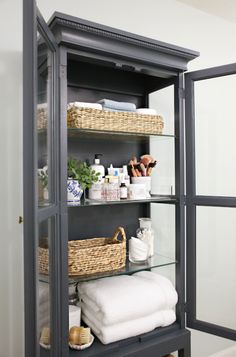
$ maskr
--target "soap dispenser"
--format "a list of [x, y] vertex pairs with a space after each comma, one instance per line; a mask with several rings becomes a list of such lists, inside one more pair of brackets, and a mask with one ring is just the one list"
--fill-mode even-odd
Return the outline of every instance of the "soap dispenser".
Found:
[[99, 173], [98, 181], [101, 182], [102, 182], [105, 175], [105, 170], [104, 166], [100, 164], [100, 160], [99, 157], [104, 155], [100, 154], [95, 154], [94, 163], [91, 167], [96, 173]]

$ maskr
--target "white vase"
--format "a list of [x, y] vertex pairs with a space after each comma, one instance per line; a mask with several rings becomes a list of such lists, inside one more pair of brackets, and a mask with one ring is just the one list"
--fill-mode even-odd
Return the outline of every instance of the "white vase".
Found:
[[67, 201], [70, 202], [79, 202], [81, 198], [83, 193], [83, 188], [82, 190], [80, 183], [79, 184], [78, 180], [68, 179], [67, 182]]

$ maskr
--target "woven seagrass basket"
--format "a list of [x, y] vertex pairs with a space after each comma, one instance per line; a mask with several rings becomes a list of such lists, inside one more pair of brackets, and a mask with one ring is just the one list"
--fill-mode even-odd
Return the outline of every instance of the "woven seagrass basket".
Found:
[[67, 122], [68, 128], [72, 128], [92, 130], [105, 131], [109, 131], [131, 133], [156, 134], [162, 134], [164, 126], [164, 122], [162, 117], [158, 115], [153, 115], [141, 114], [133, 112], [117, 112], [100, 110], [96, 109], [86, 108], [81, 108], [73, 106], [68, 109], [67, 114]]
[[[78, 240], [68, 242], [68, 276], [81, 276], [94, 274], [116, 270], [118, 270], [124, 267], [126, 262], [126, 235], [124, 230], [122, 227], [118, 227], [113, 237], [111, 238], [97, 238]], [[47, 248], [39, 247], [39, 270], [41, 274], [49, 274], [49, 253]], [[119, 233], [121, 236], [121, 240], [118, 239]]]

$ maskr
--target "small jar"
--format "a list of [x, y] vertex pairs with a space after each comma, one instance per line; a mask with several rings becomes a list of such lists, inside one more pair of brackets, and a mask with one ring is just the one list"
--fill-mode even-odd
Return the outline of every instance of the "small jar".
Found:
[[136, 233], [138, 238], [142, 240], [144, 242], [148, 244], [149, 248], [149, 252], [148, 256], [151, 257], [154, 255], [154, 232], [152, 228], [152, 222], [150, 218], [139, 218], [139, 221], [140, 227], [138, 228]]

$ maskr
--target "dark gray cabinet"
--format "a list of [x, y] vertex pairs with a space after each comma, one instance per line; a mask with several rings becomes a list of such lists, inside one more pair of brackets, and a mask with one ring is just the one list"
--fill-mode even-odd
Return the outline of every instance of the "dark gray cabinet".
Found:
[[[187, 63], [198, 56], [196, 52], [59, 13], [55, 13], [47, 25], [40, 14], [34, 8], [26, 7], [25, 14], [34, 13], [33, 19], [25, 24], [24, 131], [24, 198], [25, 250], [26, 356], [122, 356], [163, 356], [178, 350], [179, 356], [190, 357], [190, 332], [186, 330], [185, 315], [187, 311], [189, 326], [236, 340], [235, 331], [196, 319], [196, 205], [236, 207], [236, 200], [232, 197], [221, 198], [196, 195], [195, 188], [194, 81], [236, 73], [236, 65], [187, 74], [185, 84], [183, 72], [187, 70]], [[175, 263], [175, 278], [179, 299], [176, 311], [177, 315], [176, 323], [166, 328], [160, 328], [143, 335], [103, 346], [97, 339], [91, 348], [80, 352], [69, 350], [67, 345], [68, 317], [68, 284], [78, 282], [67, 278], [67, 240], [95, 236], [110, 236], [117, 225], [125, 226], [128, 237], [135, 232], [138, 217], [150, 214], [153, 205], [169, 205], [174, 207], [175, 257], [162, 262], [157, 258], [147, 269]], [[170, 138], [173, 148], [174, 176], [174, 186], [170, 192], [139, 202], [125, 202], [95, 205], [85, 201], [75, 208], [67, 205], [67, 158], [74, 155], [83, 160], [92, 159], [94, 152], [104, 152], [104, 165], [108, 166], [112, 159], [117, 166], [130, 159], [130, 152], [137, 156], [151, 149], [151, 136], [126, 134], [71, 131], [67, 129], [66, 113], [67, 103], [78, 100], [94, 102], [105, 97], [116, 100], [133, 102], [140, 107], [148, 107], [151, 93], [160, 91], [169, 87], [173, 87], [173, 133], [160, 135], [157, 139]], [[42, 280], [46, 292], [50, 298], [49, 311], [51, 331], [51, 349], [47, 351], [39, 347], [40, 319], [39, 292], [38, 285]], [[39, 275], [38, 250], [46, 236], [49, 249], [49, 275], [46, 281]], [[40, 197], [37, 168], [48, 165], [48, 193], [42, 188]], [[36, 106], [38, 112], [44, 108], [46, 127], [43, 131], [37, 125]], [[187, 223], [187, 302], [185, 298], [185, 270], [186, 216]], [[34, 33], [26, 32], [30, 26]], [[184, 105], [186, 101], [186, 113], [184, 119]], [[185, 171], [185, 151], [187, 165]]]

